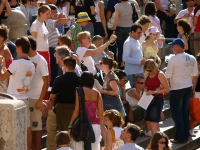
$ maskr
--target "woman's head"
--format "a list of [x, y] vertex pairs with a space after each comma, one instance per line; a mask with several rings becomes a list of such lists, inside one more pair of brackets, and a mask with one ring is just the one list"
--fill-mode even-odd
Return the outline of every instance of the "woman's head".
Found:
[[111, 70], [113, 67], [113, 59], [108, 56], [104, 56], [104, 58], [103, 56], [100, 64], [101, 66], [100, 67], [102, 71], [103, 69], [103, 72], [106, 68], [107, 69]]
[[91, 41], [90, 32], [86, 31], [82, 31], [84, 32], [80, 32], [77, 36], [78, 41], [82, 44], [86, 45], [88, 48], [91, 44]]
[[51, 11], [51, 8], [47, 5], [43, 5], [39, 7], [38, 10], [38, 15], [40, 19], [41, 17], [44, 21], [48, 19], [49, 19]]
[[191, 30], [191, 26], [190, 25], [186, 19], [180, 19], [179, 21], [178, 19], [177, 25], [177, 29], [179, 33], [182, 32], [189, 34], [190, 34]]
[[147, 3], [145, 7], [145, 15], [147, 16], [151, 16], [149, 15], [154, 16], [156, 15], [157, 9], [155, 5], [155, 3], [150, 1], [150, 2]]
[[67, 131], [60, 131], [56, 136], [56, 142], [58, 146], [61, 145], [65, 145], [63, 144], [68, 145], [70, 143], [70, 139], [69, 135]]
[[106, 125], [109, 127], [121, 127], [124, 123], [124, 121], [121, 115], [121, 113], [114, 109], [109, 109], [111, 110], [106, 110], [103, 115], [104, 115]]
[[143, 76], [135, 76], [134, 78], [134, 82], [132, 86], [133, 87], [137, 89], [138, 88], [143, 89], [145, 80]]
[[122, 86], [126, 86], [124, 85], [128, 82], [126, 73], [123, 71], [118, 69], [114, 71], [117, 76], [118, 76], [119, 80], [119, 85]]
[[3, 42], [8, 39], [9, 30], [6, 25], [2, 24], [0, 27], [0, 40], [2, 40], [2, 42]]
[[155, 40], [157, 40], [158, 36], [159, 38], [160, 33], [157, 27], [155, 26], [153, 26], [149, 28], [148, 31], [149, 35], [147, 36], [145, 40], [150, 39], [148, 38]]
[[141, 24], [143, 32], [147, 30], [149, 28], [151, 21], [149, 17], [145, 15], [142, 15], [137, 21], [137, 23]]
[[86, 87], [92, 89], [94, 85], [94, 78], [92, 73], [88, 71], [84, 71], [81, 76], [81, 86]]
[[150, 73], [157, 73], [158, 69], [158, 65], [156, 63], [153, 59], [150, 59], [146, 60], [146, 61], [144, 65], [143, 70], [144, 74], [148, 75], [146, 74]]
[[169, 141], [168, 143], [169, 139], [168, 136], [166, 134], [159, 131], [157, 131], [153, 136], [148, 147], [148, 149], [156, 149], [160, 148], [162, 149], [163, 147], [163, 150], [171, 150], [171, 147], [169, 147]]
[[57, 45], [60, 46], [65, 45], [69, 47], [71, 46], [72, 42], [71, 38], [66, 34], [58, 36], [58, 41]]

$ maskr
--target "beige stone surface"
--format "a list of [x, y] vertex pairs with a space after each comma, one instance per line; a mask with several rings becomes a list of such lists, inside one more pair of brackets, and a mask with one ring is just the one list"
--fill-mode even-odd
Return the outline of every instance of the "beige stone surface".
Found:
[[19, 100], [11, 100], [1, 99], [0, 102], [0, 150], [26, 150], [27, 144], [26, 140], [27, 134], [27, 121], [25, 113], [27, 108], [23, 101]]

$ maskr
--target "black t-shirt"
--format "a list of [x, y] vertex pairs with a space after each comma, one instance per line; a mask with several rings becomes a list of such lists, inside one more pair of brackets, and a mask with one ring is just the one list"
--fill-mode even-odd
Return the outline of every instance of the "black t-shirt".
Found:
[[96, 21], [95, 17], [91, 14], [91, 11], [90, 6], [94, 6], [95, 8], [94, 1], [92, 0], [72, 0], [71, 2], [71, 6], [74, 6], [75, 12], [75, 17], [77, 18], [78, 13], [83, 12], [87, 12], [91, 20], [91, 22], [94, 22], [92, 23], [96, 22]]
[[66, 72], [65, 74], [57, 77], [54, 82], [51, 92], [53, 94], [57, 94], [57, 103], [74, 104], [75, 102], [75, 88], [79, 86], [80, 84], [80, 78], [76, 73], [70, 72]]

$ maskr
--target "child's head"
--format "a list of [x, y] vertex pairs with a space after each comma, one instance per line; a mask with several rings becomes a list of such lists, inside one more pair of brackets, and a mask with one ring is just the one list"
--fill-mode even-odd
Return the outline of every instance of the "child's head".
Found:
[[56, 5], [52, 4], [48, 4], [48, 6], [49, 6], [51, 10], [50, 19], [57, 20], [58, 14], [57, 9], [58, 9]]
[[92, 44], [94, 44], [97, 48], [101, 46], [103, 43], [103, 38], [99, 35], [95, 35], [92, 39]]
[[121, 127], [124, 123], [124, 121], [121, 115], [121, 113], [114, 109], [109, 109], [111, 110], [106, 110], [104, 113], [105, 122], [106, 124], [109, 128], [112, 127]]
[[118, 69], [114, 71], [117, 76], [118, 76], [119, 80], [119, 85], [122, 86], [126, 86], [124, 85], [128, 82], [126, 73], [122, 70], [120, 70]]
[[71, 46], [72, 42], [71, 38], [67, 35], [65, 33], [64, 35], [60, 35], [58, 38], [58, 46], [61, 46], [65, 45], [69, 47]]
[[32, 36], [27, 36], [28, 39], [30, 43], [31, 50], [32, 50], [36, 51], [37, 43], [36, 44], [36, 39]]
[[9, 30], [7, 26], [3, 24], [0, 26], [0, 38], [3, 42], [8, 39]]
[[158, 38], [160, 33], [157, 27], [153, 26], [149, 28], [148, 31], [149, 35], [147, 36], [145, 40], [151, 39], [156, 40]]
[[56, 142], [59, 147], [62, 145], [68, 145], [70, 143], [70, 139], [69, 135], [67, 131], [60, 131], [56, 136]]
[[196, 56], [196, 58], [198, 66], [198, 70], [200, 73], [200, 54], [199, 52]]
[[22, 37], [17, 38], [15, 42], [16, 47], [16, 51], [19, 56], [21, 56], [22, 52], [24, 54], [28, 54], [30, 50], [30, 43], [28, 38], [24, 36], [20, 36]]
[[186, 19], [180, 19], [179, 21], [178, 19], [177, 25], [177, 29], [179, 33], [183, 33], [190, 34], [191, 30], [191, 26], [190, 25]]

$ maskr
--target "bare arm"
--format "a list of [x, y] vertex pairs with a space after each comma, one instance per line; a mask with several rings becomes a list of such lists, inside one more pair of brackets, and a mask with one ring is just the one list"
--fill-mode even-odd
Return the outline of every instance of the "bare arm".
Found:
[[115, 80], [111, 80], [113, 81], [110, 81], [109, 85], [111, 86], [112, 90], [110, 91], [105, 90], [101, 89], [98, 89], [102, 94], [115, 95], [113, 96], [118, 95], [119, 95], [119, 89], [116, 81]]
[[71, 119], [69, 126], [72, 126], [72, 124], [75, 118], [78, 116], [79, 112], [79, 100], [77, 90], [76, 93], [76, 102], [74, 111], [72, 116]]
[[165, 13], [167, 16], [171, 17], [171, 14], [169, 12], [165, 11], [166, 10], [162, 8], [159, 3], [159, 0], [155, 0], [154, 2], [155, 4], [157, 9]]
[[196, 26], [198, 21], [198, 18], [195, 16], [194, 15], [193, 21], [193, 25]]
[[106, 21], [104, 13], [104, 2], [102, 1], [99, 2], [100, 15], [101, 21], [104, 29], [105, 37], [106, 39], [108, 35], [107, 32], [106, 25]]
[[184, 49], [184, 50], [188, 50], [188, 41], [185, 35], [181, 35], [183, 36], [181, 37], [183, 40], [185, 44]]
[[104, 110], [103, 109], [103, 105], [102, 98], [100, 93], [98, 93], [98, 117], [100, 121], [100, 125], [103, 121], [103, 114]]
[[4, 4], [6, 8], [5, 16], [10, 16], [12, 13], [10, 5], [7, 0], [6, 0]]
[[43, 84], [41, 93], [39, 98], [36, 103], [35, 107], [37, 108], [35, 109], [40, 109], [42, 107], [42, 103], [43, 99], [44, 98], [48, 88], [48, 82], [49, 76], [44, 76], [42, 77], [43, 81]]
[[128, 93], [129, 96], [138, 100], [139, 101], [141, 97], [140, 93], [136, 92], [136, 90], [135, 89], [131, 89]]
[[112, 13], [111, 11], [108, 11], [106, 15], [106, 19], [108, 22], [111, 17]]
[[56, 95], [57, 94], [51, 94], [49, 100], [49, 109], [51, 110], [55, 103]]
[[96, 15], [97, 13], [94, 6], [90, 6], [91, 13], [92, 15]]
[[192, 79], [193, 86], [193, 90], [192, 93], [193, 91], [193, 96], [194, 96], [197, 82], [198, 78], [197, 76], [193, 76]]
[[0, 14], [1, 14], [4, 8], [4, 3], [0, 3]]
[[[113, 26], [114, 30], [116, 30], [116, 28], [118, 24], [119, 16], [119, 12], [117, 8], [115, 8], [115, 17]], [[114, 32], [115, 32], [115, 31], [114, 31]]]
[[69, 21], [74, 22], [75, 20], [75, 18], [61, 18], [57, 20], [56, 23], [56, 27], [60, 25], [64, 24]]
[[75, 12], [74, 6], [70, 6], [70, 11], [73, 15]]
[[33, 31], [35, 32], [31, 32], [31, 34], [36, 40], [37, 33], [38, 32]]
[[0, 67], [0, 81], [4, 81], [4, 80], [9, 78], [11, 74], [7, 71], [3, 74], [1, 73], [2, 67]]
[[106, 133], [106, 145], [104, 150], [112, 150], [112, 136], [110, 130], [108, 129]]

